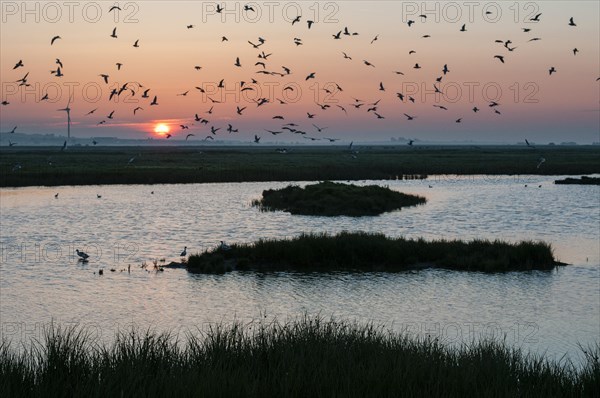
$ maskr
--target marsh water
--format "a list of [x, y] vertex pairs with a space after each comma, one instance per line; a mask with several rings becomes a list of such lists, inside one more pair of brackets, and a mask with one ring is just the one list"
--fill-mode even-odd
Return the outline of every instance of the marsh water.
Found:
[[[435, 336], [449, 343], [466, 343], [482, 337], [503, 338], [514, 345], [558, 359], [565, 355], [577, 361], [580, 347], [600, 341], [600, 187], [553, 185], [554, 176], [433, 176], [421, 181], [363, 181], [356, 184], [377, 184], [427, 197], [427, 204], [374, 217], [318, 217], [296, 216], [281, 212], [261, 212], [250, 204], [264, 189], [284, 187], [288, 183], [255, 183], [131, 186], [38, 187], [0, 190], [2, 257], [0, 267], [0, 319], [2, 338], [15, 342], [38, 338], [48, 323], [87, 326], [102, 339], [110, 341], [116, 332], [132, 325], [175, 333], [204, 328], [211, 323], [268, 319], [289, 320], [308, 314], [360, 322], [371, 322], [419, 336]], [[458, 239], [488, 238], [515, 241], [526, 239], [550, 241], [558, 259], [571, 265], [548, 272], [519, 272], [489, 274], [431, 269], [393, 273], [354, 273], [234, 272], [223, 275], [196, 275], [177, 268], [154, 273], [152, 260], [176, 261], [185, 245], [189, 254], [213, 247], [223, 240], [229, 243], [296, 236], [303, 232], [338, 232], [343, 230], [377, 232], [392, 236]], [[74, 250], [81, 249], [90, 255], [89, 263], [78, 262]], [[150, 271], [139, 267], [145, 261]]]

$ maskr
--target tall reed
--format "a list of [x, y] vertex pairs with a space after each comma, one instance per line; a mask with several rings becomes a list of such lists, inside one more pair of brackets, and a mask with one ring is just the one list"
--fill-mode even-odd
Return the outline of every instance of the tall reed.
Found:
[[355, 397], [374, 396], [514, 397], [553, 396], [570, 397], [593, 396], [598, 393], [600, 378], [600, 345], [584, 350], [585, 362], [579, 367], [567, 361], [558, 362], [508, 346], [503, 341], [480, 341], [453, 347], [446, 346], [435, 339], [412, 338], [371, 324], [362, 325], [345, 321], [306, 316], [286, 323], [257, 321], [247, 324], [218, 325], [202, 332], [190, 333], [184, 341], [179, 341], [171, 334], [135, 330], [120, 333], [112, 345], [99, 344], [91, 336], [80, 329], [52, 327], [47, 330], [43, 340], [18, 353], [6, 341], [0, 344], [0, 393], [1, 397], [108, 396], [216, 396], [282, 397], [331, 396]]

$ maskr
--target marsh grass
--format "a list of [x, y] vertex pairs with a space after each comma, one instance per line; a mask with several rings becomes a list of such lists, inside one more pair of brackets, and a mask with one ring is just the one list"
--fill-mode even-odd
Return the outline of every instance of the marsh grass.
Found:
[[[540, 154], [528, 148], [505, 146], [474, 147], [470, 146], [356, 146], [359, 154], [353, 158], [345, 146], [317, 147], [293, 147], [288, 154], [275, 153], [275, 147], [261, 146], [244, 146], [116, 147], [71, 147], [62, 153], [58, 147], [0, 147], [0, 186], [38, 186], [112, 184], [156, 184], [267, 181], [382, 180], [423, 178], [427, 175], [511, 174], [578, 175], [600, 172], [598, 161], [600, 148], [592, 146], [566, 147], [543, 147], [544, 155], [548, 160], [541, 168], [536, 167]], [[16, 163], [23, 167], [13, 172]], [[132, 164], [128, 164], [128, 159], [136, 157]]]
[[172, 334], [133, 330], [119, 334], [112, 345], [98, 344], [91, 336], [75, 328], [49, 328], [42, 341], [17, 354], [5, 341], [0, 344], [0, 395], [4, 397], [44, 397], [67, 396], [103, 397], [138, 396], [222, 396], [277, 397], [335, 396], [346, 397], [385, 396], [484, 397], [593, 396], [597, 391], [600, 378], [599, 345], [585, 351], [585, 362], [579, 367], [568, 361], [556, 362], [507, 346], [503, 341], [483, 341], [457, 346], [445, 346], [436, 339], [417, 338], [391, 332], [381, 327], [306, 316], [288, 323], [270, 322], [254, 322], [247, 324], [217, 325], [204, 332], [189, 333], [185, 341], [178, 341]]
[[551, 270], [557, 265], [550, 245], [543, 242], [524, 241], [516, 243], [482, 240], [464, 241], [438, 240], [428, 241], [421, 239], [389, 238], [382, 234], [358, 232], [354, 233], [343, 232], [336, 235], [321, 233], [304, 234], [292, 239], [263, 239], [251, 244], [233, 244], [229, 250], [207, 250], [199, 254], [191, 255], [188, 260], [188, 271], [204, 272], [210, 264], [217, 262], [230, 269], [298, 270], [303, 271], [360, 270], [399, 271], [416, 267], [436, 267], [460, 270], [492, 272], [535, 270]]
[[263, 190], [262, 199], [253, 201], [252, 204], [264, 211], [274, 211], [279, 210], [288, 212], [292, 214], [323, 216], [372, 216], [399, 209], [403, 207], [414, 206], [426, 203], [426, 198], [418, 196], [406, 194], [376, 185], [362, 186], [325, 181], [315, 184], [307, 185], [303, 188], [293, 185], [278, 190]]

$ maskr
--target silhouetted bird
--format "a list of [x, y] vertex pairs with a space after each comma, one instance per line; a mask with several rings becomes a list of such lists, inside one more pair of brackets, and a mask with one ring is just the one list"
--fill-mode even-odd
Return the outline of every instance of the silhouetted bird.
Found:
[[[89, 255], [82, 251], [79, 251], [79, 249], [76, 249], [76, 252], [79, 257], [83, 260], [87, 260], [89, 257]], [[58, 194], [54, 196], [57, 197]]]
[[539, 19], [542, 14], [543, 13], [540, 13], [538, 14], [534, 17], [529, 20], [531, 21], [538, 22], [541, 20]]

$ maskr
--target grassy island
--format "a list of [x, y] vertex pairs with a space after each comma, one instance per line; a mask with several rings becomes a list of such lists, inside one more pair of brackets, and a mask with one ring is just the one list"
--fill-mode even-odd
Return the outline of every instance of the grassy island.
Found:
[[425, 203], [426, 199], [420, 196], [404, 194], [385, 187], [375, 185], [361, 186], [326, 181], [315, 184], [308, 185], [303, 188], [293, 185], [278, 190], [263, 190], [262, 199], [253, 201], [253, 205], [264, 211], [273, 211], [280, 210], [299, 215], [332, 216], [372, 216], [399, 209], [403, 207], [412, 206]]
[[471, 271], [496, 272], [536, 270], [549, 270], [560, 264], [554, 259], [551, 245], [541, 242], [530, 242], [510, 243], [499, 241], [476, 240], [468, 242], [443, 240], [426, 241], [422, 239], [389, 238], [382, 234], [354, 233], [343, 232], [333, 236], [325, 234], [305, 234], [290, 240], [260, 240], [252, 244], [234, 244], [226, 250], [220, 248], [189, 256], [187, 267], [190, 272], [209, 273], [222, 273], [234, 270], [283, 270], [316, 271], [357, 270], [394, 272], [415, 268], [435, 267]]
[[535, 397], [546, 396], [579, 397], [597, 395], [600, 378], [600, 349], [597, 345], [584, 351], [585, 359], [580, 368], [566, 361], [558, 362], [542, 357], [527, 354], [500, 341], [483, 341], [453, 348], [444, 345], [436, 339], [419, 339], [388, 331], [381, 327], [307, 317], [286, 324], [257, 322], [214, 327], [199, 336], [191, 333], [180, 342], [173, 335], [134, 330], [120, 334], [112, 345], [100, 344], [82, 330], [51, 328], [41, 341], [17, 353], [6, 342], [0, 343], [0, 394], [4, 397], [40, 397], [69, 396], [92, 397], [149, 396], [195, 397], [200, 396], [294, 397], [322, 396], [365, 397], [401, 396], [462, 397]]
[[560, 185], [600, 185], [600, 178], [596, 177], [593, 177], [583, 176], [579, 178], [571, 178], [571, 177], [560, 180], [555, 180], [554, 183]]

